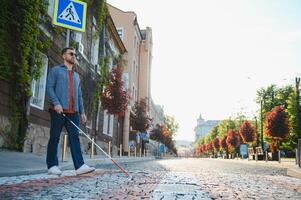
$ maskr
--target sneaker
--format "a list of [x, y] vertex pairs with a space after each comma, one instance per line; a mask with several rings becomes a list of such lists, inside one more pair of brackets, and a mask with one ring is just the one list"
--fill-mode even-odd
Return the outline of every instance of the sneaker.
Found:
[[48, 174], [53, 175], [61, 175], [62, 173], [62, 171], [56, 166], [54, 166], [48, 169]]
[[89, 173], [94, 171], [96, 169], [93, 167], [89, 167], [89, 166], [85, 164], [84, 163], [81, 167], [76, 170], [76, 174], [79, 175]]

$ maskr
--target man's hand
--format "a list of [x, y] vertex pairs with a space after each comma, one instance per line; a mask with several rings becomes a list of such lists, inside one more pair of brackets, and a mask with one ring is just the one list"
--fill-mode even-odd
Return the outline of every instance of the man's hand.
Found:
[[87, 119], [85, 114], [81, 114], [80, 118], [81, 116], [81, 123], [84, 124], [86, 123]]
[[54, 105], [54, 110], [59, 114], [63, 112], [62, 106], [60, 105], [56, 105], [55, 107]]

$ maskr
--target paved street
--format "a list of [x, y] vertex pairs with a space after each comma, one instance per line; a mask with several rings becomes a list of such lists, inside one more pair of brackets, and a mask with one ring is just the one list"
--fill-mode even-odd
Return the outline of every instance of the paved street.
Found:
[[164, 159], [150, 161], [122, 164], [125, 169], [130, 173], [131, 177], [126, 177], [121, 173], [112, 165], [101, 166], [94, 173], [80, 176], [75, 176], [74, 170], [65, 170], [62, 176], [52, 176], [45, 174], [41, 174], [13, 177], [4, 177], [0, 178], [0, 195], [1, 199], [301, 199], [301, 179], [286, 176], [286, 169], [278, 167], [258, 165], [250, 162], [228, 161], [204, 159]]

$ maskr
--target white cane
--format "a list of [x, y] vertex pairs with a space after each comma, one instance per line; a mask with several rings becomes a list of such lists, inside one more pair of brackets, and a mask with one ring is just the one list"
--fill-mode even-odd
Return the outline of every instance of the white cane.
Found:
[[69, 118], [63, 113], [61, 114], [72, 124], [82, 133], [97, 147], [109, 158], [110, 158], [111, 161], [125, 174], [127, 175], [125, 176], [129, 176], [129, 175], [117, 162], [113, 160], [111, 156], [109, 155], [97, 144], [83, 131]]

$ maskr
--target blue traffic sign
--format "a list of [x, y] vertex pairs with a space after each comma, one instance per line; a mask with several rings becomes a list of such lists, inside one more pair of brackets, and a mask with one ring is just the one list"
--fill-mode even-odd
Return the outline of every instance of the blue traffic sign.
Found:
[[77, 0], [56, 0], [55, 3], [53, 20], [53, 24], [66, 28], [73, 29], [73, 30], [85, 32], [86, 24], [86, 16], [87, 4], [84, 2]]

